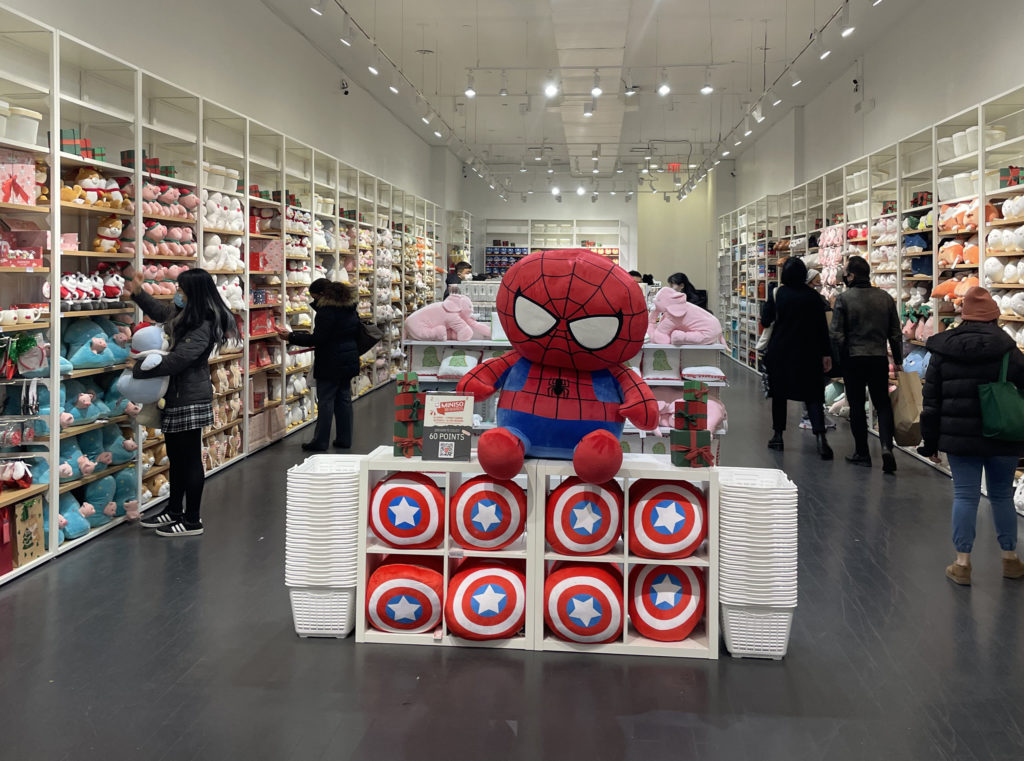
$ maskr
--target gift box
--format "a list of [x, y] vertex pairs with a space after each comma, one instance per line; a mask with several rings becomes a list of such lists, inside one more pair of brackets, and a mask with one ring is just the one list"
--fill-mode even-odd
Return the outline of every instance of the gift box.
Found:
[[409, 422], [422, 421], [424, 413], [425, 393], [407, 392], [396, 394], [395, 400], [396, 412], [395, 418], [396, 422]]
[[707, 430], [707, 423], [708, 405], [705, 397], [704, 401], [685, 400], [675, 402], [673, 421], [673, 428], [679, 430]]
[[1021, 183], [1021, 167], [1011, 166], [1004, 168], [1000, 168], [999, 173], [999, 188], [1018, 187]]
[[[124, 150], [120, 152], [120, 160], [122, 166], [133, 168], [135, 167], [135, 150]], [[143, 149], [142, 154], [144, 161], [148, 153]]]
[[883, 201], [882, 214], [889, 214], [896, 213], [897, 209], [897, 202], [894, 200]]
[[393, 451], [394, 456], [403, 456], [409, 458], [416, 456], [422, 456], [424, 426], [422, 421], [412, 421], [404, 422], [396, 421], [394, 426]]
[[156, 173], [160, 168], [160, 160], [156, 157], [144, 157], [143, 162], [144, 171]]
[[159, 174], [163, 176], [172, 178], [176, 177], [176, 170], [175, 166], [171, 165], [160, 165], [159, 168]]
[[93, 150], [93, 158], [98, 161], [106, 161], [106, 156], [105, 147], [95, 147]]
[[32, 154], [23, 151], [0, 149], [0, 202], [4, 203], [28, 205], [35, 205], [35, 164]]
[[670, 433], [670, 451], [672, 464], [678, 467], [696, 468], [701, 467], [712, 467], [714, 463], [714, 458], [711, 448], [711, 432], [704, 430], [679, 430], [673, 429]]
[[706, 405], [708, 394], [708, 387], [705, 383], [695, 380], [685, 380], [683, 386], [683, 399], [686, 401], [695, 401], [704, 403]]
[[14, 522], [13, 561], [15, 567], [20, 567], [42, 556], [45, 552], [44, 545], [43, 503], [40, 496], [14, 504]]
[[414, 372], [402, 372], [397, 374], [395, 379], [397, 387], [399, 393], [419, 392], [419, 380], [418, 375]]

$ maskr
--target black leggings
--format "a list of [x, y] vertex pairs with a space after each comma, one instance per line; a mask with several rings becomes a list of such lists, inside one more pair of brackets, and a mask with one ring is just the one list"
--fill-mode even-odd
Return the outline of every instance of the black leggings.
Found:
[[202, 430], [197, 428], [184, 431], [164, 434], [166, 449], [169, 461], [169, 471], [170, 491], [167, 511], [176, 518], [184, 514], [185, 523], [198, 523], [200, 519], [200, 510], [205, 478], [201, 452], [202, 440]]

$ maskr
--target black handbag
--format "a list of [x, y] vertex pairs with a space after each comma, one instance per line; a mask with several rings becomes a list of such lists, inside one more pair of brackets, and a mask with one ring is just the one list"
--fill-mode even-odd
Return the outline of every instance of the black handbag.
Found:
[[383, 332], [375, 325], [364, 322], [360, 322], [360, 330], [357, 332], [356, 341], [357, 350], [360, 356], [374, 348], [383, 338]]

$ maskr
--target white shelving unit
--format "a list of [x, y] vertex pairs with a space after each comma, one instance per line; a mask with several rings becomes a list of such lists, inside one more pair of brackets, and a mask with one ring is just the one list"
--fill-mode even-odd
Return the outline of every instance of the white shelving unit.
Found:
[[[629, 226], [619, 220], [551, 219], [487, 219], [484, 224], [484, 245], [474, 267], [495, 275], [501, 274], [518, 259], [536, 250], [585, 247], [607, 256], [627, 270], [636, 268], [636, 252], [632, 250], [630, 243]], [[510, 245], [493, 245], [496, 240]]]
[[[491, 553], [467, 551], [454, 544], [447, 529], [441, 547], [431, 550], [394, 550], [375, 539], [369, 529], [369, 497], [374, 486], [389, 475], [402, 472], [421, 472], [433, 477], [446, 496], [442, 517], [447, 527], [447, 501], [463, 480], [483, 473], [476, 461], [445, 463], [393, 456], [391, 447], [378, 447], [363, 462], [360, 485], [359, 571], [357, 593], [356, 642], [365, 643], [482, 647], [530, 650], [718, 659], [719, 649], [718, 565], [718, 486], [716, 469], [682, 469], [673, 467], [667, 457], [626, 454], [618, 478], [624, 490], [624, 512], [628, 512], [630, 483], [638, 479], [685, 481], [701, 486], [707, 500], [708, 537], [703, 548], [691, 557], [677, 560], [655, 560], [634, 556], [625, 550], [629, 545], [629, 522], [623, 515], [623, 538], [612, 554], [593, 557], [561, 555], [552, 551], [545, 541], [544, 523], [547, 494], [566, 477], [573, 475], [571, 461], [528, 460], [524, 469], [527, 506], [525, 541], [514, 549]], [[507, 640], [468, 641], [449, 634], [443, 619], [435, 631], [421, 634], [396, 634], [376, 630], [367, 624], [365, 591], [368, 578], [368, 565], [376, 555], [442, 557], [445, 589], [457, 563], [464, 557], [516, 558], [525, 562], [527, 603], [525, 628], [519, 635]], [[640, 636], [627, 621], [620, 640], [608, 644], [592, 645], [565, 642], [544, 631], [544, 581], [550, 560], [584, 563], [612, 563], [623, 573], [622, 616], [627, 619], [630, 568], [643, 565], [666, 565], [699, 567], [707, 574], [704, 620], [687, 639], [677, 643], [656, 642]]]

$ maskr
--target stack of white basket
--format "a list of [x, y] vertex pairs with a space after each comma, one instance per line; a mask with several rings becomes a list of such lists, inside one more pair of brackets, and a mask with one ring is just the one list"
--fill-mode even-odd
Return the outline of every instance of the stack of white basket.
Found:
[[359, 476], [362, 456], [334, 455], [316, 455], [293, 467], [287, 473], [286, 546], [285, 582], [289, 589], [296, 632], [302, 636], [346, 637], [354, 628], [357, 567]]
[[793, 612], [797, 604], [797, 488], [782, 471], [766, 469], [719, 468], [719, 566], [720, 602], [726, 647], [732, 655], [780, 659], [786, 654]]

